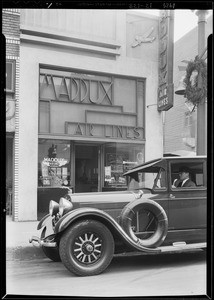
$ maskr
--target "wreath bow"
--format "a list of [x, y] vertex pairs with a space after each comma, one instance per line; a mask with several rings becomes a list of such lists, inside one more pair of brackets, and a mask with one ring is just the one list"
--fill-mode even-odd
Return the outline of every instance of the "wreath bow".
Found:
[[188, 101], [192, 102], [195, 106], [199, 104], [204, 102], [206, 97], [207, 97], [207, 66], [205, 61], [197, 56], [196, 56], [194, 60], [195, 61], [189, 61], [189, 62], [186, 69], [186, 75], [184, 81], [186, 85], [185, 95], [188, 100]]

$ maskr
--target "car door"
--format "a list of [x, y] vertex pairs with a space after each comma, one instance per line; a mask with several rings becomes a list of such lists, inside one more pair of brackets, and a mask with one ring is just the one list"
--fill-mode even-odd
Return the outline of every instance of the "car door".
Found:
[[[187, 187], [173, 188], [171, 184], [169, 188], [169, 208], [168, 217], [169, 231], [172, 232], [173, 231], [180, 235], [181, 239], [188, 236], [191, 240], [193, 235], [200, 235], [200, 231], [204, 231], [206, 229], [207, 215], [207, 195], [206, 172], [206, 160], [196, 160], [190, 161], [185, 160], [183, 161], [179, 161], [179, 164], [188, 165], [193, 174], [194, 180], [197, 186], [193, 187]], [[178, 165], [176, 161], [171, 161], [169, 167], [169, 181], [172, 185], [173, 180], [173, 177], [176, 173]]]
[[[162, 161], [157, 161], [143, 167], [139, 167], [136, 172], [134, 176], [138, 179], [138, 186], [142, 183], [141, 187], [143, 191], [142, 203], [144, 198], [146, 199], [150, 199], [154, 201], [159, 204], [163, 208], [168, 216], [168, 204], [169, 198], [168, 200], [167, 179], [166, 164], [164, 160]], [[136, 235], [140, 238], [148, 238], [148, 236], [152, 235], [155, 230], [157, 225], [155, 216], [151, 212], [147, 211], [142, 207], [136, 214], [132, 224]]]

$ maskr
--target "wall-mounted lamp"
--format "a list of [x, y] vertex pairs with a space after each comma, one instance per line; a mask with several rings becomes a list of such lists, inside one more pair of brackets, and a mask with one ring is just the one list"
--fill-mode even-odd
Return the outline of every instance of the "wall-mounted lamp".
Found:
[[182, 76], [181, 80], [179, 82], [178, 88], [176, 89], [175, 94], [180, 95], [181, 95], [185, 96], [186, 86], [186, 84], [184, 82], [185, 76]]

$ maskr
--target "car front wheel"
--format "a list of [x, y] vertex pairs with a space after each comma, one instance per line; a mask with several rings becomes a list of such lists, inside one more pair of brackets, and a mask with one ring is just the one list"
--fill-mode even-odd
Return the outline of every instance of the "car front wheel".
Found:
[[[61, 260], [59, 253], [59, 249], [57, 245], [57, 247], [50, 247], [42, 246], [42, 249], [45, 255], [50, 259], [55, 262], [60, 262]], [[52, 235], [45, 237], [46, 232], [46, 228], [45, 226], [41, 234], [41, 240], [43, 240], [47, 242], [49, 242], [53, 241], [54, 237], [53, 235]]]
[[80, 276], [87, 276], [96, 275], [101, 273], [107, 268], [111, 261], [114, 253], [114, 240], [112, 235], [108, 228], [100, 222], [92, 220], [83, 220], [76, 223], [67, 229], [65, 233], [62, 237], [60, 241], [59, 248], [60, 256], [63, 263], [68, 270], [73, 273]]
[[59, 253], [59, 251], [58, 247], [56, 248], [51, 248], [43, 246], [42, 245], [42, 249], [45, 255], [50, 259], [55, 262], [60, 262], [61, 260]]

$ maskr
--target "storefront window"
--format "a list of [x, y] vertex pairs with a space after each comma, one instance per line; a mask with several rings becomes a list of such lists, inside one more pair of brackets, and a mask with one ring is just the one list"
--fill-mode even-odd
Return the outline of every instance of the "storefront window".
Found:
[[126, 188], [127, 184], [126, 179], [122, 174], [135, 166], [140, 164], [144, 162], [144, 145], [119, 144], [115, 143], [110, 143], [105, 145], [104, 152], [104, 188], [111, 189]]
[[70, 173], [70, 142], [63, 141], [57, 140], [53, 140], [39, 139], [38, 158], [38, 187], [51, 187], [70, 186], [70, 180], [71, 182]]

